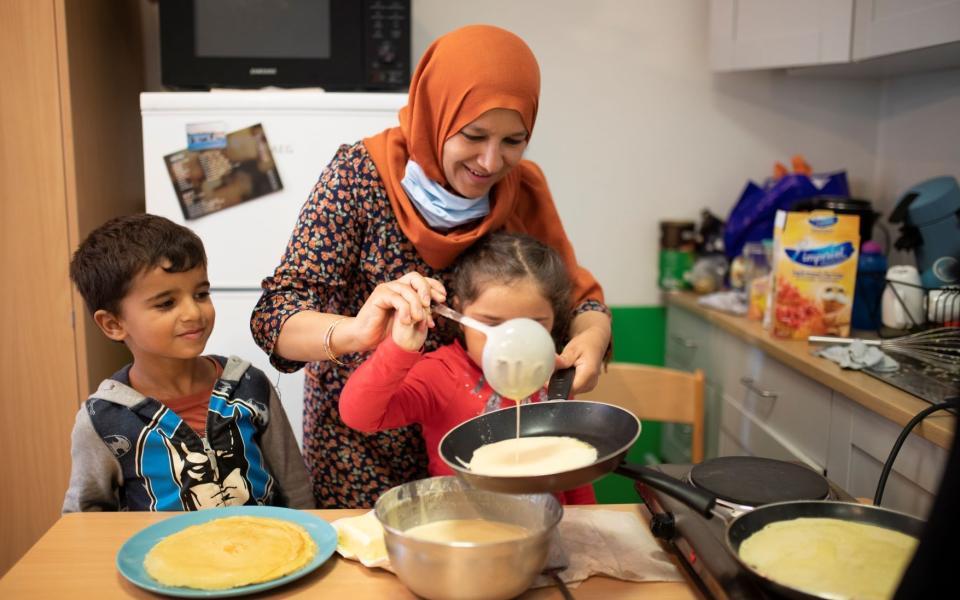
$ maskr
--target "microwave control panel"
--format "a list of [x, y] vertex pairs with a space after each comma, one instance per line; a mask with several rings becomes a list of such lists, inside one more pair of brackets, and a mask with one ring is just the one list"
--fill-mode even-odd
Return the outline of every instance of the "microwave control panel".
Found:
[[366, 16], [365, 42], [367, 83], [370, 88], [394, 90], [406, 88], [410, 79], [411, 29], [411, 0], [367, 0], [365, 4]]

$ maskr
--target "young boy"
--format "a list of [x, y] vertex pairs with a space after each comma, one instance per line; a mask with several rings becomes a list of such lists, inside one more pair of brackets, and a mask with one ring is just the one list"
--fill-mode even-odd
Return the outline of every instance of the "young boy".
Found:
[[69, 271], [101, 331], [110, 339], [127, 344], [134, 361], [104, 381], [79, 409], [72, 436], [72, 474], [62, 511], [127, 510], [176, 511], [231, 505], [273, 505], [312, 509], [315, 504], [304, 464], [288, 421], [272, 384], [263, 373], [238, 357], [201, 356], [214, 325], [215, 313], [210, 297], [205, 253], [201, 240], [188, 229], [159, 216], [144, 214], [113, 219], [91, 233], [75, 252]]

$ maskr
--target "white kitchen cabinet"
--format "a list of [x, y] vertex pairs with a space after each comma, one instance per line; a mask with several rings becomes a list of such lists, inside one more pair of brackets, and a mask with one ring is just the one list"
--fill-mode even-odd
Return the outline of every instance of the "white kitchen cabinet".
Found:
[[[771, 356], [769, 349], [751, 342], [699, 314], [698, 310], [667, 300], [666, 366], [684, 369], [702, 368], [707, 380], [707, 396], [715, 399], [706, 406], [708, 440], [713, 440], [713, 456], [744, 455], [764, 457], [803, 463], [826, 476], [856, 497], [873, 498], [882, 467], [902, 427], [844, 396], [826, 384]], [[946, 463], [947, 451], [915, 433], [906, 439], [886, 485], [883, 506], [924, 517], [930, 508]], [[661, 451], [667, 462], [679, 462], [684, 456], [676, 453], [681, 443], [679, 426], [664, 427]]]
[[846, 62], [850, 60], [853, 14], [853, 0], [810, 0], [797, 2], [788, 0], [712, 0], [710, 7], [710, 38], [711, 62], [714, 70], [723, 71], [819, 65]]
[[[828, 430], [824, 425], [830, 418], [830, 390], [781, 364], [732, 334], [714, 326], [701, 317], [681, 308], [667, 305], [666, 367], [691, 371], [699, 369], [705, 373], [705, 445], [707, 458], [722, 455], [721, 438], [724, 432], [733, 439], [744, 453], [800, 461], [820, 471], [824, 470], [827, 462]], [[665, 424], [662, 430], [661, 454], [669, 463], [689, 462], [690, 427], [678, 424]]]
[[667, 337], [665, 347], [665, 358], [668, 367], [689, 371], [699, 369], [705, 372], [712, 371], [709, 361], [713, 355], [710, 346], [710, 333], [713, 328], [708, 322], [692, 313], [667, 307]]
[[[737, 408], [750, 418], [751, 428], [759, 428], [794, 457], [821, 472], [826, 468], [829, 440], [829, 423], [831, 412], [831, 390], [762, 353], [762, 360], [751, 361], [736, 379], [726, 380], [724, 387], [724, 412], [731, 408]], [[742, 440], [741, 444], [749, 450], [754, 447]], [[723, 423], [729, 423], [725, 413]]]
[[724, 394], [719, 435], [721, 440], [720, 456], [741, 455], [756, 456], [801, 463], [820, 473], [826, 473], [825, 465], [812, 458], [806, 450], [797, 446], [779, 431], [771, 427], [762, 417], [749, 408], [745, 407], [729, 396]]
[[854, 14], [854, 30], [852, 52], [852, 60], [860, 60], [960, 41], [960, 0], [856, 0]]
[[716, 71], [734, 71], [777, 68], [798, 68], [810, 72], [824, 71], [808, 67], [825, 67], [826, 72], [845, 73], [851, 76], [882, 76], [934, 69], [952, 68], [960, 65], [960, 0], [802, 0], [796, 3], [785, 0], [711, 0], [709, 24], [711, 66]]
[[828, 428], [831, 406], [831, 390], [802, 375], [723, 329], [710, 325], [718, 379], [721, 383], [721, 399], [720, 436], [736, 442], [737, 454], [746, 454], [801, 462], [820, 472], [825, 471], [828, 448]]
[[[841, 394], [834, 392], [830, 424], [830, 450], [827, 467], [830, 478], [853, 495], [872, 499], [884, 464], [902, 427], [864, 408]], [[947, 454], [946, 450], [916, 435], [910, 435], [902, 446], [886, 484], [881, 506], [925, 517], [930, 509], [946, 464]]]
[[[665, 363], [666, 367], [687, 371], [702, 370], [705, 376], [705, 457], [710, 458], [718, 455], [718, 440], [720, 405], [721, 400], [720, 383], [716, 378], [719, 371], [711, 362], [716, 354], [711, 347], [714, 328], [703, 319], [687, 311], [678, 310], [667, 307], [667, 337], [665, 345]], [[669, 463], [689, 463], [691, 459], [692, 428], [688, 425], [668, 423], [662, 427], [660, 453]]]

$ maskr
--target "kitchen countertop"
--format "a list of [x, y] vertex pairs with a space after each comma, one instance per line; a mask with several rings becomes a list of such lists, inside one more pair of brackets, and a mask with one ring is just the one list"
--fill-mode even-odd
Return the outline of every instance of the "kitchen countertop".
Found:
[[[866, 374], [850, 370], [845, 370], [829, 360], [811, 355], [808, 342], [776, 339], [764, 330], [759, 322], [728, 314], [699, 305], [695, 294], [687, 292], [673, 292], [664, 294], [665, 302], [696, 314], [711, 323], [755, 346], [779, 361], [843, 395], [866, 408], [902, 426], [907, 424], [912, 417], [931, 404]], [[912, 432], [943, 448], [949, 449], [953, 435], [955, 417], [940, 412], [927, 417]]]
[[[152, 524], [175, 515], [168, 513], [131, 512], [108, 513], [75, 513], [62, 516], [28, 552], [0, 580], [0, 598], [21, 598], [61, 600], [65, 598], [136, 598], [155, 599], [160, 597], [130, 584], [116, 569], [115, 558], [120, 547], [131, 535]], [[357, 600], [368, 598], [416, 599], [392, 573], [378, 569], [368, 569], [356, 562], [346, 560], [335, 555], [313, 572], [289, 584], [249, 598], [347, 598]], [[653, 598], [665, 600], [690, 600], [700, 598], [693, 584], [688, 582], [626, 582], [604, 577], [591, 577], [572, 591], [579, 600], [607, 600]], [[309, 511], [328, 521], [365, 513], [364, 508]], [[561, 598], [559, 590], [555, 586], [528, 591], [519, 598], [525, 600]], [[646, 523], [649, 514], [637, 504], [595, 505], [585, 508], [633, 511]]]

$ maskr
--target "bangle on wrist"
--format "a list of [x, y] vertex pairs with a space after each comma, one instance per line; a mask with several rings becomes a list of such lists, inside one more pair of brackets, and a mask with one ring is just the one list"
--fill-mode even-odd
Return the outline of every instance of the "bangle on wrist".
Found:
[[339, 317], [333, 321], [328, 327], [323, 338], [323, 348], [329, 360], [340, 366], [346, 366], [348, 364], [338, 359], [338, 358], [331, 348], [332, 337], [334, 330], [338, 324], [349, 317]]

